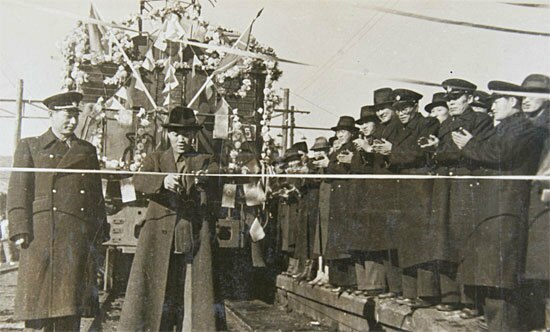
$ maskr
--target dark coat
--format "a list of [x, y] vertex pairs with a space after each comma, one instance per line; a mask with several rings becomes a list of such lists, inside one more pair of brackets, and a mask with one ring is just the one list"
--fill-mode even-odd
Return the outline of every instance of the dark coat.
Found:
[[[531, 191], [531, 195], [529, 211], [529, 231], [528, 240], [527, 257], [525, 278], [546, 280], [550, 280], [550, 260], [548, 259], [550, 252], [550, 212], [549, 203], [541, 201], [543, 189], [550, 190], [550, 181], [541, 181], [533, 183]], [[543, 150], [541, 154], [537, 175], [548, 175], [550, 171], [550, 110], [544, 108], [538, 116], [529, 119], [537, 127], [541, 129], [541, 139], [545, 142]]]
[[[463, 221], [475, 218], [475, 209], [470, 208], [476, 203], [471, 193], [472, 187], [476, 182], [459, 180], [438, 179], [433, 181], [432, 202], [432, 211], [428, 225], [430, 230], [425, 234], [425, 240], [421, 243], [428, 243], [432, 250], [429, 258], [457, 263], [459, 259], [458, 253], [464, 244], [457, 239], [457, 234], [461, 234]], [[474, 135], [476, 141], [486, 140], [493, 132], [493, 121], [488, 115], [468, 109], [463, 114], [449, 118], [442, 123], [438, 131], [439, 145], [433, 156], [435, 164], [435, 173], [443, 175], [471, 175], [480, 169], [480, 163], [464, 156], [462, 151], [458, 148], [452, 139], [452, 132], [462, 127]]]
[[456, 145], [452, 139], [452, 132], [463, 128], [472, 134], [476, 140], [482, 141], [492, 134], [493, 125], [493, 121], [487, 114], [476, 112], [469, 108], [460, 115], [451, 117], [441, 123], [438, 134], [440, 142], [434, 157], [438, 167], [438, 173], [444, 175], [467, 175], [479, 167], [479, 163], [464, 156], [461, 151]]
[[[8, 215], [11, 238], [27, 233], [32, 239], [28, 248], [21, 251], [15, 309], [15, 320], [29, 320], [72, 315], [94, 316], [98, 309], [97, 286], [97, 251], [95, 245], [104, 240], [103, 233], [106, 220], [100, 176], [96, 174], [54, 173], [33, 173], [13, 172], [10, 178], [8, 193]], [[50, 129], [41, 136], [23, 139], [18, 145], [14, 157], [14, 167], [54, 168], [63, 169], [99, 169], [95, 147], [87, 142], [73, 137], [70, 148], [64, 143], [58, 140]]]
[[[527, 235], [527, 215], [530, 185], [529, 181], [507, 180], [486, 180], [469, 181], [471, 185], [469, 194], [472, 198], [472, 205], [468, 207], [473, 212], [473, 218], [462, 220], [462, 227], [454, 240], [461, 244], [459, 255], [459, 279], [462, 284], [512, 288], [516, 286], [524, 264], [524, 251]], [[533, 175], [536, 171], [542, 147], [538, 128], [534, 127], [520, 112], [501, 121], [489, 138], [483, 141], [473, 139], [464, 147], [463, 152], [466, 157], [479, 163], [483, 167], [481, 175]]]
[[[212, 267], [208, 221], [209, 217], [199, 209], [200, 195], [197, 187], [192, 179], [185, 181], [190, 184], [188, 198], [167, 190], [163, 187], [164, 175], [136, 175], [134, 180], [136, 189], [150, 199], [144, 225], [140, 233], [127, 287], [125, 300], [118, 329], [122, 331], [158, 331], [161, 323], [170, 265], [174, 255], [176, 228], [185, 230], [179, 240], [183, 240], [181, 246], [188, 254], [192, 251], [192, 294], [188, 294], [186, 288], [185, 301], [192, 299], [192, 316], [193, 330], [210, 331], [215, 329], [214, 315]], [[172, 148], [165, 151], [152, 153], [143, 162], [142, 171], [177, 173], [176, 164]], [[206, 170], [215, 175], [218, 171], [217, 165], [208, 154], [192, 154], [186, 158], [186, 171]]]

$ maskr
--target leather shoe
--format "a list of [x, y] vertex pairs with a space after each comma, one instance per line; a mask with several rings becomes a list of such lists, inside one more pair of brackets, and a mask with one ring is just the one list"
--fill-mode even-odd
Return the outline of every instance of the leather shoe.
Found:
[[378, 298], [381, 299], [386, 299], [395, 298], [397, 296], [396, 293], [392, 292], [386, 292], [388, 293], [383, 293], [378, 295]]
[[436, 306], [436, 310], [443, 312], [449, 312], [459, 310], [459, 305], [456, 303], [451, 303], [443, 304], [445, 303], [441, 303]]
[[413, 309], [425, 308], [432, 307], [433, 305], [433, 304], [421, 298], [415, 298], [417, 299], [412, 299], [412, 301], [407, 305]]
[[471, 319], [479, 317], [480, 315], [479, 311], [477, 309], [467, 308], [463, 308], [460, 313], [459, 317], [463, 319]]

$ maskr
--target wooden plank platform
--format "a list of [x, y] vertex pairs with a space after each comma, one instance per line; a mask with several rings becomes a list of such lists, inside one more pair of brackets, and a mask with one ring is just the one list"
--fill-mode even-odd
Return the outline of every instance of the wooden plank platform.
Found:
[[459, 316], [460, 311], [448, 312], [440, 312], [433, 308], [412, 310], [408, 306], [398, 304], [392, 299], [381, 300], [376, 297], [370, 297], [356, 296], [345, 293], [338, 294], [322, 287], [309, 285], [305, 283], [298, 283], [290, 277], [279, 275], [276, 280], [277, 294], [277, 300], [290, 310], [299, 312], [334, 328], [340, 331], [367, 331], [371, 330], [406, 331], [482, 331], [479, 319], [462, 320]]

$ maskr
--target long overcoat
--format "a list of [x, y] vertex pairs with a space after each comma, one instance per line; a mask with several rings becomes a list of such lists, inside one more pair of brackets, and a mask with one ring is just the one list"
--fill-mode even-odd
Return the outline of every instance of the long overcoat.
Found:
[[[8, 215], [11, 238], [26, 234], [32, 239], [29, 246], [21, 251], [15, 307], [15, 320], [31, 320], [72, 315], [91, 316], [96, 314], [98, 309], [97, 276], [97, 253], [96, 246], [104, 239], [105, 211], [100, 177], [96, 174], [86, 173], [65, 173], [61, 172], [38, 172], [34, 173], [16, 172], [11, 174], [8, 191]], [[50, 129], [41, 136], [23, 139], [18, 144], [14, 157], [13, 167], [97, 170], [99, 166], [95, 147], [85, 141], [73, 137], [69, 147], [58, 139]]]
[[[433, 226], [434, 231], [431, 238], [430, 245], [433, 249], [433, 259], [450, 262], [457, 264], [459, 260], [459, 252], [464, 244], [457, 237], [462, 231], [463, 222], [476, 217], [476, 210], [471, 208], [476, 205], [476, 199], [472, 193], [472, 188], [476, 185], [476, 181], [452, 179], [436, 179], [434, 183], [432, 198], [433, 209], [430, 222]], [[438, 133], [440, 143], [434, 154], [434, 158], [436, 165], [436, 175], [471, 175], [480, 170], [480, 162], [466, 157], [456, 145], [452, 139], [452, 133], [462, 128], [468, 131], [475, 137], [475, 141], [483, 141], [493, 134], [494, 129], [492, 120], [488, 115], [468, 109], [460, 115], [451, 117], [441, 123]]]
[[[193, 331], [215, 331], [212, 262], [208, 222], [199, 215], [196, 186], [191, 176], [186, 181], [190, 190], [189, 198], [197, 204], [197, 206], [184, 201], [180, 195], [163, 188], [164, 175], [136, 175], [134, 180], [136, 189], [148, 197], [149, 203], [144, 225], [140, 232], [135, 256], [133, 261], [118, 329], [122, 331], [159, 331], [166, 294], [170, 262], [175, 250], [176, 226], [181, 222], [187, 231], [179, 239], [185, 252], [193, 252], [191, 276], [186, 273], [185, 279], [192, 277], [191, 295], [185, 287], [185, 302], [186, 310], [192, 305], [191, 321]], [[164, 151], [152, 153], [144, 161], [141, 171], [176, 173], [177, 169], [173, 150], [170, 148]], [[186, 158], [185, 172], [207, 170], [211, 173], [217, 173], [217, 164], [212, 160], [210, 155], [194, 154]]]
[[[462, 230], [454, 240], [460, 242], [458, 277], [461, 284], [507, 288], [516, 288], [525, 263], [525, 250], [528, 226], [527, 219], [530, 185], [529, 181], [517, 180], [499, 180], [482, 179], [472, 182], [470, 194], [473, 198], [473, 205], [469, 207], [474, 218], [462, 220]], [[503, 119], [495, 129], [493, 135], [486, 140], [472, 140], [464, 147], [463, 152], [466, 157], [482, 163], [481, 175], [533, 175], [537, 170], [542, 144], [539, 133], [540, 129], [535, 127], [519, 112], [507, 118]]]

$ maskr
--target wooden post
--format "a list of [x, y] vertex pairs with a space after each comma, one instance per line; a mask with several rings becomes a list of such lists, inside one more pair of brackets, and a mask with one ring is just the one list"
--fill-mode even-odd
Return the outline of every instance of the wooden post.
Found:
[[295, 120], [295, 113], [294, 115], [295, 107], [293, 106], [291, 107], [290, 118], [290, 145], [291, 147], [294, 143], [294, 138]]
[[[288, 111], [283, 112], [282, 135], [282, 152], [284, 156], [285, 151], [286, 153], [288, 142], [287, 143], [288, 138]], [[283, 107], [284, 111], [289, 109], [289, 90], [290, 89], [287, 88], [283, 89]]]
[[18, 82], [17, 88], [16, 111], [16, 115], [15, 117], [16, 123], [14, 139], [14, 148], [16, 148], [20, 139], [21, 139], [21, 135], [23, 111], [23, 81], [21, 78]]

